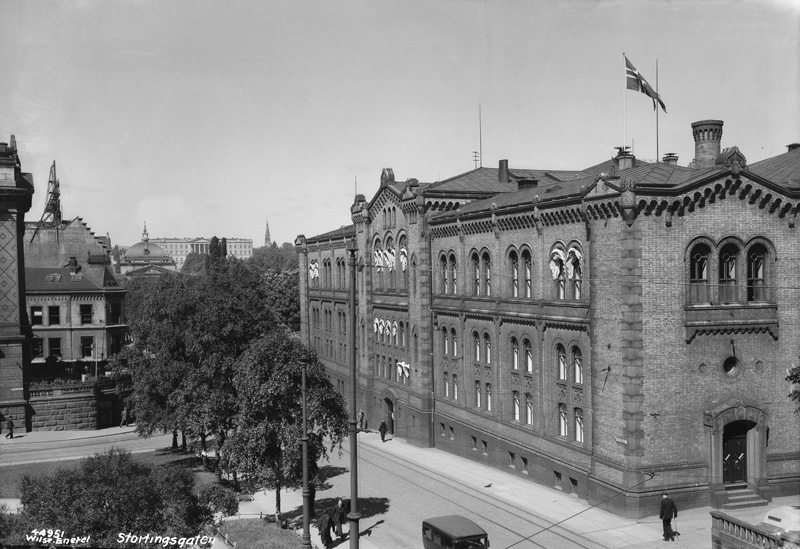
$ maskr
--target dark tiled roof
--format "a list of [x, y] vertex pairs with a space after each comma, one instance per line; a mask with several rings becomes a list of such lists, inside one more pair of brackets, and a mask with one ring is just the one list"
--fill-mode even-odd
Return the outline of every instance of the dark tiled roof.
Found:
[[76, 274], [72, 274], [70, 267], [29, 267], [25, 269], [26, 292], [64, 292], [97, 291], [119, 288], [119, 284], [111, 271], [104, 267], [83, 266]]
[[800, 187], [800, 147], [783, 154], [754, 163], [749, 168], [751, 172], [763, 178], [778, 184], [790, 186], [795, 188]]
[[503, 183], [498, 180], [498, 169], [483, 167], [425, 186], [425, 193], [452, 193], [455, 195], [462, 193], [466, 194], [473, 193], [494, 193], [511, 192], [516, 190], [516, 185], [511, 183]]
[[350, 225], [348, 226], [343, 226], [338, 229], [325, 233], [307, 238], [307, 242], [317, 242], [341, 239], [349, 238], [355, 236], [355, 225]]

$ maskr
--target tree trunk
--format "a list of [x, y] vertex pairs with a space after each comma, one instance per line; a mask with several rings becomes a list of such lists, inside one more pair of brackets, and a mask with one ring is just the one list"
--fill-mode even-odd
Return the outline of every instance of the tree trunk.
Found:
[[172, 448], [177, 450], [178, 446], [178, 435], [177, 430], [173, 430], [172, 435], [173, 435], [172, 440]]
[[277, 482], [276, 487], [276, 493], [275, 512], [276, 526], [281, 529], [281, 484]]
[[185, 430], [181, 429], [181, 439], [182, 437], [181, 448], [184, 453], [185, 452], [187, 451], [187, 447], [186, 436]]

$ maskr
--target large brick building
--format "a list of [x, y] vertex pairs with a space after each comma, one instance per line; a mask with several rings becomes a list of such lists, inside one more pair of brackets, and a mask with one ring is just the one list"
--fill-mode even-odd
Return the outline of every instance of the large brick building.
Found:
[[800, 145], [790, 145], [788, 152], [750, 165], [736, 146], [721, 150], [722, 121], [708, 120], [692, 124], [696, 158], [685, 168], [670, 154], [658, 163], [641, 163], [624, 150], [610, 161], [579, 171], [517, 170], [501, 160], [498, 168], [481, 168], [440, 182], [396, 181], [391, 169], [384, 169], [377, 194], [369, 201], [359, 194], [351, 208], [353, 225], [311, 238], [300, 237], [302, 337], [318, 351], [336, 385], [346, 394], [349, 380], [348, 242], [357, 244], [357, 400], [373, 428], [384, 419], [397, 435], [421, 446], [434, 446], [541, 481], [624, 515], [638, 517], [656, 513], [661, 491], [669, 490], [682, 508], [710, 504], [717, 507], [800, 492], [800, 419], [787, 395], [786, 371], [800, 355], [800, 276], [796, 219], [800, 204]]

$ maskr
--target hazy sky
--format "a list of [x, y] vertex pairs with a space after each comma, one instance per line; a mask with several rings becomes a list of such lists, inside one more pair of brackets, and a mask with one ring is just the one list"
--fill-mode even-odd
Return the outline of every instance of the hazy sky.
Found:
[[348, 224], [356, 177], [359, 191], [371, 198], [378, 187], [382, 167], [392, 167], [398, 180], [436, 181], [473, 169], [472, 151], [479, 149], [478, 104], [482, 109], [483, 165], [496, 167], [499, 159], [508, 159], [511, 168], [580, 169], [610, 158], [624, 137], [639, 158], [656, 159], [655, 118], [650, 98], [625, 89], [623, 52], [655, 88], [658, 59], [658, 88], [669, 113], [659, 115], [660, 153], [675, 152], [684, 166], [694, 157], [690, 123], [711, 118], [725, 121], [722, 147], [737, 145], [750, 162], [785, 152], [787, 143], [800, 142], [800, 1], [735, 0], [703, 1], [356, 0], [318, 1], [0, 1], [0, 141], [15, 133], [24, 171], [33, 173], [37, 191], [27, 219], [37, 221], [43, 210], [50, 164], [56, 160], [65, 219], [81, 216], [97, 234], [109, 233], [117, 245], [139, 242], [144, 221], [151, 236], [249, 237], [260, 247], [267, 218], [274, 241], [292, 241], [299, 232], [311, 236]]

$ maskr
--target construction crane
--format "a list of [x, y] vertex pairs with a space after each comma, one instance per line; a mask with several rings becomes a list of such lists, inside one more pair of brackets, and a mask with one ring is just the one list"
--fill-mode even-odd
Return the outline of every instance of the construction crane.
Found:
[[55, 226], [58, 230], [62, 223], [62, 214], [60, 200], [60, 185], [56, 175], [56, 164], [54, 160], [50, 172], [48, 184], [47, 196], [44, 211], [31, 238], [31, 242], [35, 239], [36, 235], [44, 223], [50, 226]]

